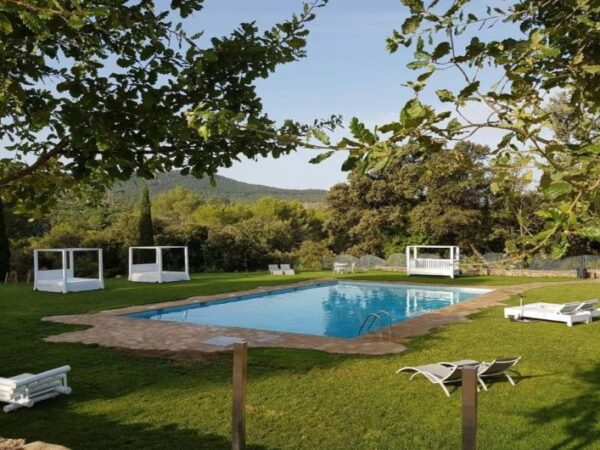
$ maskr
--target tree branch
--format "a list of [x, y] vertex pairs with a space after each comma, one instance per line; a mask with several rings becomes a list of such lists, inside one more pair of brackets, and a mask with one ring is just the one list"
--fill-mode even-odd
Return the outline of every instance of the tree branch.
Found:
[[32, 164], [16, 172], [9, 174], [3, 178], [0, 179], [0, 187], [5, 187], [16, 181], [28, 176], [32, 175], [49, 161], [61, 155], [67, 147], [67, 140], [61, 140], [53, 149], [39, 156], [39, 158]]

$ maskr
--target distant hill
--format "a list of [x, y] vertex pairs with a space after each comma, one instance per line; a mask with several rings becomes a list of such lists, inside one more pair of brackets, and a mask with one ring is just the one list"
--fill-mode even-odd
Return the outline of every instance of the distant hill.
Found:
[[196, 193], [204, 198], [209, 198], [229, 200], [233, 202], [251, 202], [263, 197], [270, 197], [288, 200], [296, 200], [307, 203], [322, 202], [327, 191], [316, 189], [299, 190], [295, 189], [284, 189], [242, 182], [222, 176], [216, 176], [216, 186], [212, 187], [208, 178], [198, 179], [192, 176], [183, 176], [174, 171], [169, 173], [159, 174], [152, 180], [147, 180], [135, 178], [117, 185], [113, 188], [112, 193], [115, 198], [126, 200], [137, 199], [143, 184], [147, 183], [152, 197], [169, 190], [176, 186], [180, 186]]

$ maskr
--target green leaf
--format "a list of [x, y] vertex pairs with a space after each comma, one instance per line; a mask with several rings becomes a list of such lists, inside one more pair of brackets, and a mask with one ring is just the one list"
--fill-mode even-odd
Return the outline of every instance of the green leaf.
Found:
[[417, 99], [413, 99], [408, 101], [402, 110], [400, 114], [400, 121], [405, 128], [412, 128], [416, 127], [422, 123], [426, 118], [429, 114], [428, 109]]
[[460, 121], [457, 118], [453, 118], [447, 125], [447, 129], [452, 131], [457, 129], [462, 125]]
[[68, 22], [69, 26], [75, 29], [79, 29], [83, 27], [84, 26], [86, 22], [85, 18], [79, 15], [75, 14], [71, 16], [70, 16], [68, 20]]
[[350, 171], [354, 169], [357, 165], [360, 160], [358, 157], [353, 156], [349, 156], [343, 163], [341, 167], [342, 172], [343, 171]]
[[464, 100], [471, 96], [474, 93], [478, 90], [480, 83], [479, 81], [475, 81], [466, 86], [466, 87], [459, 92], [458, 97], [459, 99]]
[[544, 191], [547, 197], [551, 199], [555, 199], [563, 195], [570, 193], [572, 190], [572, 186], [566, 182], [561, 181], [557, 182], [552, 182]]
[[335, 152], [335, 151], [331, 150], [333, 151], [329, 151], [320, 154], [308, 161], [312, 164], [317, 164], [327, 159], [332, 156]]
[[418, 60], [420, 61], [415, 61], [408, 63], [406, 67], [412, 70], [416, 70], [425, 67], [427, 67], [431, 64], [427, 61]]
[[404, 34], [409, 34], [413, 33], [418, 29], [422, 19], [420, 16], [412, 16], [408, 18], [407, 18], [402, 25], [401, 29]]
[[12, 32], [13, 30], [12, 24], [11, 22], [6, 15], [2, 14], [0, 14], [0, 31], [4, 34], [8, 34]]
[[600, 241], [600, 224], [596, 225], [594, 225], [586, 226], [578, 230], [577, 234], [582, 237], [593, 240]]
[[596, 74], [600, 72], [600, 65], [585, 65], [581, 66], [582, 70], [588, 73], [592, 74]]
[[326, 145], [330, 145], [330, 140], [328, 135], [322, 130], [317, 128], [312, 130], [312, 134], [317, 140]]
[[570, 245], [567, 239], [563, 235], [559, 241], [551, 245], [550, 250], [550, 257], [555, 260], [559, 259], [566, 255]]
[[453, 102], [456, 100], [452, 92], [446, 89], [439, 89], [441, 90], [436, 90], [436, 93], [441, 102]]
[[366, 143], [368, 145], [373, 145], [377, 140], [376, 136], [367, 129], [363, 123], [359, 121], [355, 116], [350, 120], [349, 128], [353, 136], [357, 139], [362, 143]]
[[437, 60], [443, 57], [449, 53], [451, 48], [450, 43], [446, 42], [441, 42], [441, 43], [437, 45], [432, 54], [432, 58], [433, 60]]

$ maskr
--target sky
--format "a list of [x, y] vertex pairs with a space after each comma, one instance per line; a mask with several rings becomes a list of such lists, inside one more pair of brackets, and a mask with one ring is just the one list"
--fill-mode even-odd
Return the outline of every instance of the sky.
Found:
[[[399, 87], [404, 70], [405, 58], [390, 55], [385, 49], [385, 39], [393, 28], [401, 24], [406, 13], [398, 0], [377, 0], [370, 2], [351, 0], [333, 0], [325, 7], [317, 10], [317, 18], [309, 24], [310, 34], [308, 38], [307, 57], [299, 61], [280, 66], [274, 75], [258, 83], [258, 91], [263, 100], [265, 111], [276, 120], [288, 118], [309, 122], [316, 118], [325, 118], [333, 114], [340, 114], [348, 121], [353, 115], [373, 124], [396, 116], [401, 104], [408, 99], [408, 91]], [[312, 150], [301, 150], [279, 158], [260, 158], [254, 161], [246, 159], [230, 168], [222, 170], [220, 174], [243, 181], [287, 188], [327, 188], [346, 179], [347, 174], [339, 170], [346, 155], [340, 154], [317, 165], [307, 162], [317, 154]], [[259, 27], [264, 28], [285, 20], [294, 12], [300, 10], [302, 1], [293, 0], [206, 0], [204, 11], [197, 15], [206, 37], [225, 34], [243, 21], [256, 20]]]
[[[416, 75], [405, 66], [413, 59], [411, 52], [388, 53], [385, 48], [385, 40], [395, 28], [399, 29], [409, 11], [397, 0], [331, 0], [327, 6], [317, 10], [317, 18], [310, 23], [306, 58], [280, 67], [268, 79], [259, 81], [257, 87], [267, 113], [277, 120], [288, 118], [310, 122], [316, 118], [325, 118], [333, 114], [341, 114], [346, 122], [354, 116], [371, 125], [396, 119], [403, 104], [412, 97], [412, 91], [400, 85]], [[230, 168], [221, 170], [220, 174], [243, 181], [287, 188], [327, 188], [346, 179], [347, 174], [339, 169], [346, 155], [341, 153], [317, 165], [307, 163], [315, 155], [315, 151], [305, 149], [279, 158], [244, 159]], [[188, 21], [188, 26], [196, 31], [203, 30], [206, 39], [227, 34], [242, 22], [253, 21], [262, 29], [287, 19], [294, 12], [300, 10], [302, 2], [297, 0], [207, 0], [203, 11]], [[435, 88], [461, 86], [461, 82], [456, 73], [448, 71], [431, 80]], [[491, 134], [480, 134], [472, 139], [484, 143], [493, 143], [499, 136]], [[437, 104], [433, 88], [423, 97], [426, 102]], [[473, 104], [471, 114], [476, 117], [484, 111], [481, 106]]]

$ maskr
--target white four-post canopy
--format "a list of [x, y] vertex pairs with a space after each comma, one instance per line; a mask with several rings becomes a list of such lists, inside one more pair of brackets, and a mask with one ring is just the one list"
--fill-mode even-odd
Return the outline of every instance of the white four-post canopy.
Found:
[[[406, 246], [406, 271], [407, 275], [434, 275], [449, 276], [453, 278], [459, 274], [460, 248], [456, 246], [414, 245], [416, 246]], [[423, 249], [426, 250], [449, 250], [449, 257], [445, 259], [435, 258], [419, 257], [419, 251]]]
[[[158, 283], [178, 281], [190, 281], [189, 270], [188, 246], [138, 246], [136, 247], [129, 247], [129, 281], [140, 282], [151, 282]], [[163, 270], [163, 251], [170, 249], [179, 249], [183, 251], [184, 255], [184, 271], [167, 271]], [[155, 250], [155, 263], [133, 264], [133, 256], [135, 250]]]
[[[103, 264], [103, 259], [102, 250], [98, 248], [58, 248], [54, 249], [34, 249], [34, 290], [53, 292], [62, 292], [62, 293], [104, 289]], [[98, 278], [83, 278], [74, 276], [74, 254], [77, 252], [96, 252], [98, 259]], [[61, 269], [40, 269], [39, 264], [39, 255], [44, 252], [53, 253], [61, 253]]]

